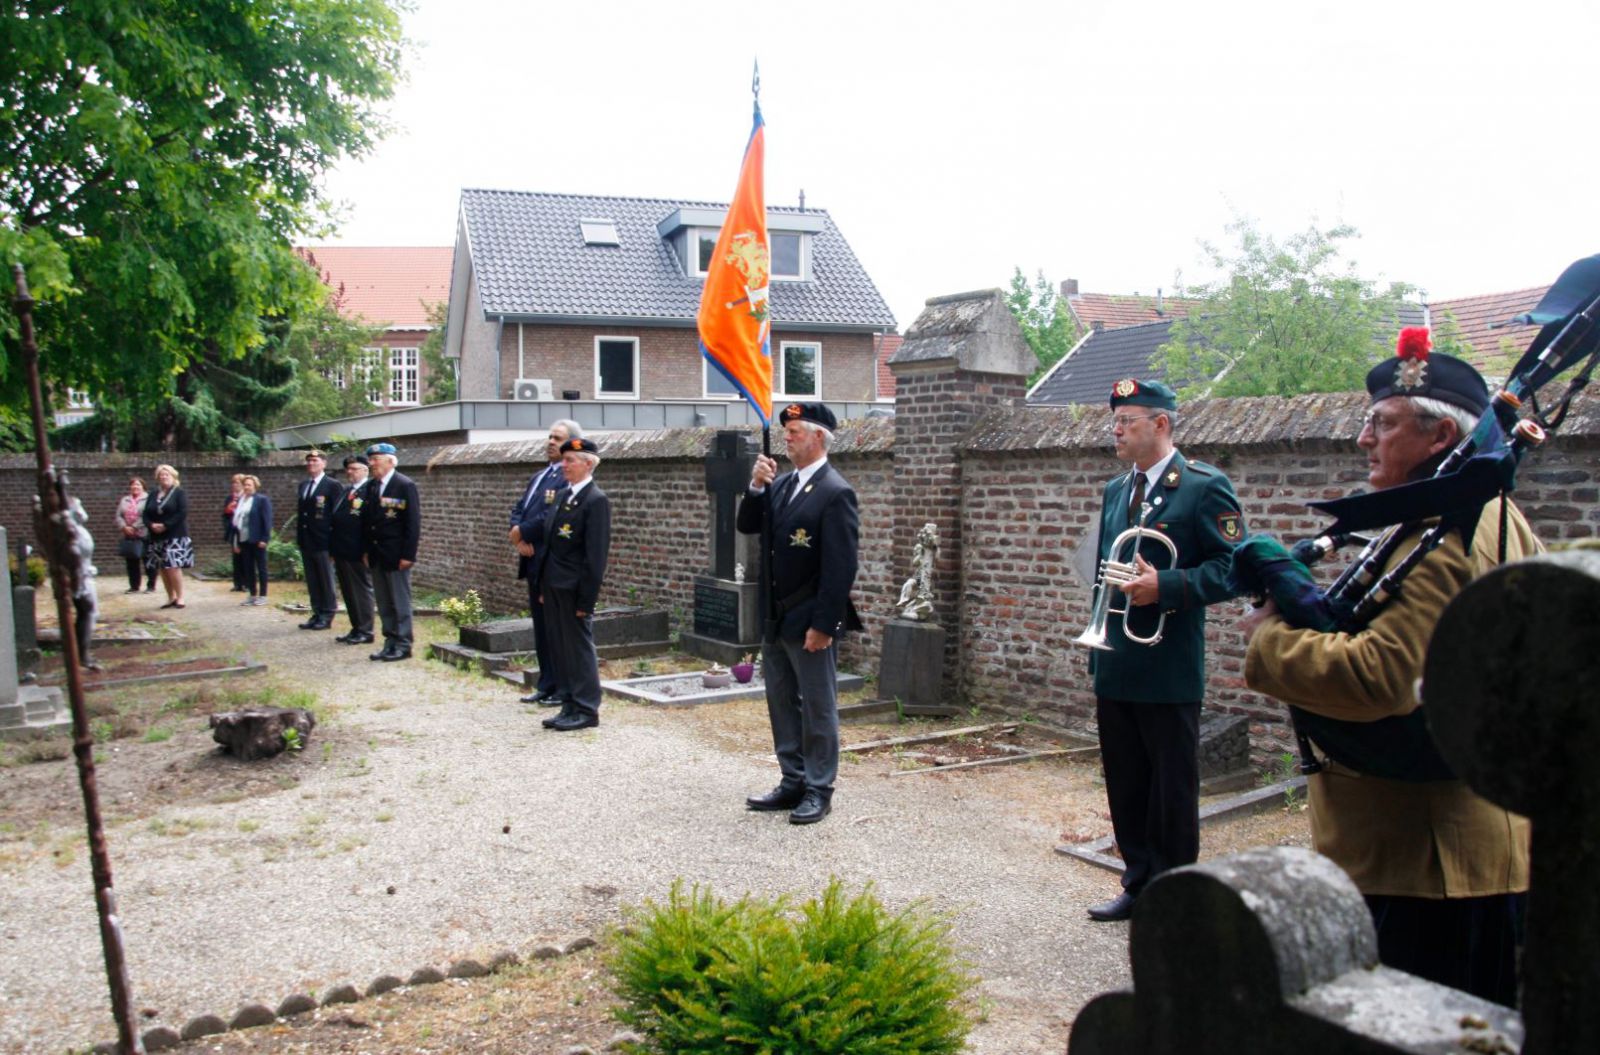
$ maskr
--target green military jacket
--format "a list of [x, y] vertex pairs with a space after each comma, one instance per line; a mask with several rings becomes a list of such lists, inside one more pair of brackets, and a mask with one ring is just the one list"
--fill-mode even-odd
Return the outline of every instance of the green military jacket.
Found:
[[[1231, 483], [1219, 469], [1199, 462], [1191, 462], [1175, 451], [1161, 477], [1144, 498], [1152, 507], [1145, 524], [1172, 539], [1177, 551], [1176, 563], [1164, 545], [1146, 537], [1139, 551], [1158, 570], [1159, 604], [1134, 608], [1130, 615], [1132, 630], [1146, 638], [1154, 631], [1160, 611], [1166, 613], [1161, 642], [1152, 646], [1136, 644], [1124, 636], [1121, 617], [1113, 614], [1106, 624], [1110, 652], [1095, 650], [1089, 659], [1096, 696], [1128, 702], [1189, 703], [1201, 701], [1204, 691], [1204, 606], [1235, 596], [1224, 583], [1234, 546], [1245, 537], [1244, 521]], [[1112, 542], [1125, 530], [1134, 474], [1130, 471], [1113, 478], [1105, 488], [1098, 546], [1099, 562], [1109, 559]], [[1113, 559], [1131, 563], [1131, 541]], [[1119, 608], [1126, 598], [1115, 599]]]

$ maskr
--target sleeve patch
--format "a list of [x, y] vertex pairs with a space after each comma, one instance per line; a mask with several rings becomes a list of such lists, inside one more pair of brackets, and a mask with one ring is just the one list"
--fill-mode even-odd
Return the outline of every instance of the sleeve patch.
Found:
[[1217, 516], [1217, 522], [1218, 530], [1224, 539], [1231, 543], [1237, 543], [1243, 539], [1243, 530], [1241, 514], [1236, 512], [1230, 512]]

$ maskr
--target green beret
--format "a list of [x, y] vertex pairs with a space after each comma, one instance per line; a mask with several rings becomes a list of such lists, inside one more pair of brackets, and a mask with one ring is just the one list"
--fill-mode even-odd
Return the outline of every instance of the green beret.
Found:
[[1177, 408], [1177, 396], [1173, 389], [1159, 381], [1142, 381], [1130, 378], [1117, 381], [1113, 386], [1110, 398], [1110, 406], [1114, 409], [1123, 405], [1142, 406], [1175, 412]]

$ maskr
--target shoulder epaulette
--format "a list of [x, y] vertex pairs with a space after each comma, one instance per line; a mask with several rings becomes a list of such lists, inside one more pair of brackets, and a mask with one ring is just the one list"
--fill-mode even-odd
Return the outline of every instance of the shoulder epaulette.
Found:
[[1221, 472], [1216, 468], [1203, 462], [1195, 461], [1187, 461], [1185, 466], [1189, 469], [1194, 471], [1203, 476], [1210, 476], [1217, 475]]

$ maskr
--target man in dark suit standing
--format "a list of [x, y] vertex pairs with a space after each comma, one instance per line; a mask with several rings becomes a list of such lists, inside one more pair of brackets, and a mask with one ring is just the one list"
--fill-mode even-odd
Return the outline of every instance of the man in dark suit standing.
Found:
[[561, 445], [562, 469], [567, 486], [556, 494], [553, 511], [546, 521], [543, 542], [536, 547], [529, 574], [537, 576], [550, 646], [555, 656], [558, 693], [563, 702], [560, 713], [543, 721], [545, 727], [562, 732], [597, 726], [601, 694], [597, 656], [593, 639], [593, 613], [606, 570], [610, 537], [610, 500], [593, 482], [592, 473], [600, 460], [598, 447], [592, 440], [574, 437]]
[[545, 522], [555, 507], [556, 493], [566, 485], [562, 474], [563, 458], [560, 447], [569, 439], [582, 438], [582, 428], [574, 421], [563, 419], [551, 425], [546, 444], [547, 465], [534, 474], [510, 515], [510, 540], [518, 554], [517, 579], [526, 580], [539, 672], [535, 693], [520, 698], [520, 702], [554, 706], [560, 702], [557, 687], [556, 660], [545, 629], [543, 605], [539, 598], [539, 578], [531, 572], [536, 546], [543, 543]]
[[337, 604], [334, 592], [334, 574], [330, 551], [332, 508], [343, 492], [338, 483], [325, 474], [325, 455], [314, 448], [305, 455], [307, 477], [298, 488], [296, 541], [301, 554], [312, 617], [298, 625], [300, 629], [321, 630], [331, 628]]
[[856, 496], [848, 482], [827, 463], [836, 417], [820, 402], [788, 405], [779, 416], [794, 471], [776, 480], [776, 461], [765, 455], [757, 456], [750, 485], [737, 513], [737, 530], [751, 535], [762, 531], [764, 521], [770, 523], [770, 541], [762, 583], [763, 611], [767, 613], [762, 652], [762, 666], [774, 745], [782, 776], [779, 785], [768, 794], [747, 799], [749, 809], [763, 811], [790, 810], [789, 822], [802, 825], [822, 820], [830, 810], [838, 759], [838, 719], [836, 703], [837, 637], [862, 627], [849, 596], [857, 569], [859, 524]]
[[349, 455], [344, 459], [345, 485], [333, 510], [330, 546], [340, 590], [351, 625], [350, 632], [335, 639], [342, 644], [363, 644], [373, 642], [374, 594], [370, 569], [364, 559], [365, 548], [362, 514], [369, 463], [364, 455]]
[[368, 657], [376, 661], [396, 661], [411, 658], [413, 639], [413, 626], [410, 572], [416, 559], [420, 534], [420, 502], [415, 482], [397, 471], [397, 449], [389, 443], [377, 443], [366, 450], [372, 473], [363, 496], [362, 516], [367, 560], [371, 572], [375, 597], [385, 639], [384, 648]]
[[[1198, 722], [1204, 688], [1204, 606], [1235, 596], [1224, 583], [1233, 548], [1244, 536], [1243, 518], [1231, 482], [1218, 468], [1185, 459], [1172, 443], [1178, 407], [1174, 391], [1160, 382], [1125, 379], [1115, 383], [1110, 399], [1116, 456], [1133, 469], [1112, 479], [1105, 488], [1098, 544], [1099, 559], [1136, 564], [1137, 578], [1119, 588], [1126, 596], [1128, 628], [1143, 638], [1153, 636], [1160, 615], [1166, 613], [1160, 640], [1151, 646], [1134, 642], [1125, 634], [1122, 615], [1107, 619], [1106, 649], [1091, 653], [1103, 769], [1114, 834], [1125, 865], [1120, 895], [1088, 909], [1089, 918], [1102, 921], [1129, 919], [1136, 899], [1151, 879], [1167, 870], [1195, 862], [1198, 854]], [[1167, 536], [1176, 547], [1176, 562], [1163, 544], [1149, 539], [1111, 554], [1114, 538], [1138, 523]]]

